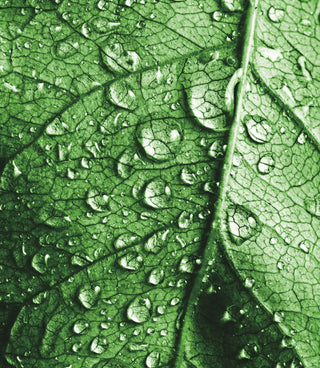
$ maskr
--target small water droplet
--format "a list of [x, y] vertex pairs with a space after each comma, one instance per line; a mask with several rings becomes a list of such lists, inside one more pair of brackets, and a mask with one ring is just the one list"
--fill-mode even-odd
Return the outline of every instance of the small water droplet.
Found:
[[251, 289], [252, 289], [255, 284], [255, 279], [252, 277], [247, 277], [245, 280], [244, 285], [246, 288]]
[[317, 196], [313, 198], [306, 198], [304, 201], [304, 205], [306, 210], [311, 214], [315, 216], [320, 217], [320, 195]]
[[284, 14], [285, 14], [283, 9], [275, 8], [273, 6], [268, 9], [268, 14], [267, 12], [268, 17], [272, 22], [277, 23], [281, 22], [282, 18], [283, 20]]
[[143, 148], [147, 156], [157, 161], [164, 161], [169, 160], [175, 158], [176, 154], [180, 148], [180, 143], [182, 138], [182, 134], [180, 126], [175, 122], [171, 119], [161, 120], [155, 120], [141, 124], [138, 128], [137, 133], [137, 138], [139, 142]]
[[152, 253], [156, 254], [158, 253], [166, 246], [167, 242], [167, 237], [170, 231], [169, 229], [165, 230], [161, 230], [155, 233], [150, 237], [147, 240], [145, 244], [145, 250]]
[[185, 184], [192, 185], [196, 183], [197, 183], [198, 179], [196, 173], [187, 168], [183, 168], [180, 175], [181, 179]]
[[263, 46], [259, 47], [258, 46], [258, 51], [264, 58], [268, 59], [273, 62], [280, 60], [283, 58], [282, 51], [278, 49], [274, 49], [266, 47], [261, 47]]
[[155, 351], [149, 353], [146, 358], [146, 367], [149, 368], [157, 368], [159, 366], [160, 360], [160, 353]]
[[297, 142], [302, 145], [305, 144], [306, 140], [306, 136], [304, 132], [303, 132], [300, 134], [299, 135], [297, 139]]
[[119, 258], [118, 263], [121, 267], [125, 269], [134, 271], [139, 270], [142, 266], [143, 262], [143, 258], [135, 252], [128, 252], [127, 254]]
[[275, 166], [275, 162], [272, 154], [270, 153], [266, 153], [268, 154], [263, 155], [259, 160], [257, 167], [260, 174], [268, 174], [273, 170]]
[[41, 274], [44, 274], [47, 270], [47, 266], [50, 255], [41, 253], [36, 253], [33, 257], [31, 263], [32, 266], [35, 270]]
[[148, 282], [153, 285], [157, 285], [161, 283], [164, 280], [165, 274], [164, 270], [160, 268], [154, 268], [150, 273], [148, 278]]
[[134, 167], [143, 161], [141, 161], [139, 154], [134, 151], [130, 149], [125, 149], [118, 158], [117, 167], [117, 171], [120, 177], [125, 179], [129, 177], [133, 171]]
[[69, 40], [65, 40], [59, 41], [55, 44], [54, 50], [54, 54], [56, 57], [64, 59], [72, 56], [78, 52], [79, 44], [78, 42], [74, 42], [72, 41], [74, 40], [70, 39]]
[[122, 80], [117, 80], [114, 82], [109, 86], [107, 96], [110, 101], [111, 102], [115, 105], [128, 110], [134, 110], [138, 106], [138, 102], [135, 94], [132, 90], [131, 88], [125, 80], [121, 79]]
[[188, 228], [192, 223], [193, 219], [193, 214], [186, 211], [183, 211], [180, 215], [178, 219], [178, 227], [184, 229]]
[[126, 233], [121, 234], [116, 240], [114, 244], [115, 249], [117, 249], [117, 250], [125, 248], [132, 245], [133, 243], [137, 242], [140, 238], [139, 236], [135, 235], [131, 234], [133, 233], [126, 232]]
[[135, 298], [134, 298], [129, 305], [127, 311], [127, 315], [128, 319], [136, 323], [143, 323], [150, 319], [151, 313], [151, 302], [149, 298], [144, 298], [140, 296], [139, 296]]
[[221, 0], [221, 3], [223, 7], [227, 10], [232, 12], [235, 11], [239, 11], [243, 10], [243, 8], [242, 4], [240, 0]]
[[82, 344], [80, 343], [74, 343], [72, 346], [72, 351], [75, 352], [79, 352], [81, 350], [82, 346]]
[[277, 267], [279, 270], [283, 270], [284, 269], [284, 265], [283, 262], [279, 261], [278, 263], [277, 261]]
[[159, 177], [152, 180], [146, 185], [144, 192], [144, 200], [146, 204], [153, 208], [159, 209], [160, 208], [165, 208], [169, 206], [169, 204], [171, 196], [171, 190], [170, 188], [164, 180]]
[[87, 309], [91, 309], [97, 302], [99, 297], [100, 291], [100, 287], [98, 286], [92, 287], [92, 286], [88, 284], [80, 288], [78, 296], [78, 299], [83, 306]]
[[77, 334], [82, 334], [86, 332], [89, 327], [89, 323], [83, 319], [80, 319], [76, 321], [73, 326], [73, 331]]
[[101, 354], [105, 352], [107, 350], [108, 346], [107, 338], [103, 337], [98, 337], [97, 335], [92, 341], [90, 347], [91, 352], [95, 353], [96, 354]]
[[91, 28], [87, 23], [83, 23], [81, 30], [81, 34], [82, 33], [84, 37], [89, 38], [90, 38], [91, 34]]
[[220, 22], [224, 16], [224, 14], [220, 11], [214, 11], [212, 14], [212, 19], [217, 22]]
[[305, 253], [309, 253], [310, 249], [311, 245], [310, 247], [310, 242], [306, 240], [304, 240], [300, 242], [299, 245], [300, 249]]
[[285, 318], [284, 317], [284, 312], [282, 311], [276, 311], [273, 316], [273, 320], [277, 323], [281, 323], [283, 322]]
[[242, 207], [240, 206], [229, 206], [227, 211], [228, 215], [228, 223], [229, 231], [234, 241], [237, 243], [241, 240], [247, 239], [255, 235], [258, 230], [259, 225], [253, 214], [251, 214]]
[[295, 340], [290, 336], [284, 336], [281, 342], [281, 347], [284, 348], [291, 348], [295, 346]]
[[271, 139], [273, 135], [273, 131], [271, 127], [267, 122], [265, 119], [258, 115], [255, 115], [251, 116], [247, 115], [245, 118], [245, 123], [249, 137], [255, 142], [260, 144], [269, 142]]
[[171, 299], [170, 304], [172, 306], [174, 306], [180, 303], [180, 298], [176, 297], [175, 297]]
[[187, 256], [183, 256], [180, 261], [179, 266], [179, 271], [185, 273], [193, 273], [194, 271], [194, 262]]
[[87, 203], [94, 211], [101, 212], [105, 211], [108, 202], [109, 196], [105, 195], [101, 195], [97, 189], [90, 189], [87, 194]]
[[20, 169], [17, 166], [15, 162], [16, 161], [12, 161], [13, 171], [13, 177], [15, 178], [19, 177], [22, 173]]

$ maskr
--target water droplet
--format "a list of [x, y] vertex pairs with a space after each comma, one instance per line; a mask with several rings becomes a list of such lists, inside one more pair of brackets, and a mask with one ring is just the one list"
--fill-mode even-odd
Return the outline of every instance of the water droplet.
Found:
[[19, 177], [22, 173], [18, 167], [17, 166], [15, 162], [16, 161], [12, 161], [13, 171], [13, 177], [15, 178]]
[[272, 154], [270, 153], [269, 153], [262, 156], [259, 161], [257, 167], [260, 174], [268, 174], [273, 170], [275, 166], [275, 162]]
[[258, 51], [264, 58], [268, 59], [273, 62], [277, 61], [282, 59], [283, 57], [281, 50], [277, 49], [274, 49], [266, 47], [258, 47]]
[[147, 321], [150, 318], [151, 314], [151, 302], [149, 298], [144, 298], [140, 296], [139, 296], [135, 298], [134, 298], [129, 305], [127, 311], [127, 315], [128, 319], [136, 323], [143, 323]]
[[159, 315], [163, 315], [165, 313], [166, 309], [167, 308], [163, 305], [159, 306], [157, 306], [157, 312]]
[[232, 12], [235, 11], [239, 11], [243, 10], [243, 7], [240, 0], [222, 0], [221, 3], [223, 7], [227, 10]]
[[121, 267], [125, 269], [134, 271], [139, 270], [142, 266], [143, 262], [143, 258], [140, 256], [135, 252], [130, 252], [125, 255], [121, 257], [118, 261], [118, 263]]
[[197, 183], [198, 179], [196, 173], [187, 168], [183, 168], [180, 175], [181, 179], [185, 184], [192, 185], [196, 183]]
[[282, 311], [276, 311], [273, 316], [273, 320], [277, 323], [281, 323], [283, 322], [285, 318], [284, 317], [284, 312]]
[[320, 195], [317, 196], [313, 198], [306, 198], [304, 201], [304, 205], [306, 210], [311, 214], [315, 216], [320, 217]]
[[239, 167], [242, 161], [242, 157], [240, 153], [239, 152], [235, 152], [233, 156], [233, 166], [238, 167]]
[[230, 234], [235, 242], [238, 243], [242, 239], [247, 239], [255, 235], [258, 230], [259, 225], [257, 221], [254, 216], [247, 211], [243, 207], [237, 206], [229, 206], [227, 210], [228, 216], [228, 225]]
[[78, 42], [73, 42], [72, 38], [68, 40], [64, 40], [60, 41], [55, 44], [54, 53], [55, 56], [59, 58], [68, 58], [72, 56], [78, 52], [79, 44]]
[[252, 289], [255, 284], [255, 279], [251, 277], [247, 277], [245, 280], [244, 285], [246, 288], [251, 289]]
[[86, 332], [89, 327], [89, 323], [83, 319], [80, 319], [76, 321], [73, 326], [73, 331], [77, 334], [82, 334]]
[[80, 343], [74, 343], [72, 346], [72, 351], [75, 352], [79, 352], [81, 350], [82, 346], [82, 344]]
[[251, 116], [247, 115], [245, 118], [245, 123], [249, 137], [255, 142], [260, 144], [269, 142], [271, 139], [273, 135], [273, 131], [271, 127], [267, 122], [265, 119], [258, 115], [255, 115]]
[[99, 297], [100, 291], [100, 287], [95, 285], [94, 289], [91, 285], [88, 284], [80, 288], [78, 296], [78, 299], [83, 306], [87, 309], [91, 309], [97, 302]]
[[133, 110], [138, 106], [138, 102], [135, 94], [125, 80], [121, 79], [122, 80], [117, 80], [110, 85], [108, 91], [107, 96], [110, 101], [111, 102], [115, 105], [124, 108], [124, 109]]
[[32, 300], [34, 304], [38, 304], [38, 305], [42, 303], [47, 297], [47, 292], [42, 292], [40, 293], [33, 298]]
[[145, 244], [145, 250], [152, 253], [156, 254], [158, 253], [166, 246], [167, 242], [167, 237], [170, 231], [169, 229], [165, 230], [162, 230], [155, 233], [150, 237], [148, 239]]
[[268, 17], [272, 22], [277, 23], [281, 22], [284, 16], [284, 11], [283, 9], [279, 9], [275, 8], [273, 6], [268, 9]]
[[134, 41], [127, 37], [121, 37], [117, 35], [111, 35], [101, 46], [103, 51], [102, 56], [103, 61], [111, 71], [122, 74], [131, 73], [137, 70], [140, 66], [141, 60], [138, 54], [133, 50], [126, 50], [123, 45], [127, 45], [125, 46], [128, 47], [135, 45]]
[[171, 299], [170, 304], [172, 306], [174, 306], [180, 303], [180, 298], [176, 297], [175, 297]]
[[108, 202], [109, 197], [106, 195], [101, 195], [98, 190], [94, 189], [92, 189], [88, 191], [87, 195], [87, 199], [86, 201], [89, 206], [95, 211], [100, 212], [102, 212], [106, 210], [106, 206]]
[[251, 357], [245, 348], [242, 348], [239, 353], [237, 357], [240, 360], [250, 360], [251, 358]]
[[178, 227], [184, 229], [188, 228], [192, 223], [193, 219], [193, 214], [186, 211], [183, 211], [180, 215], [178, 219]]
[[290, 348], [294, 347], [295, 343], [295, 341], [292, 337], [288, 336], [284, 336], [281, 342], [281, 347], [286, 348]]
[[243, 70], [244, 69], [240, 68], [235, 71], [233, 75], [230, 79], [225, 92], [225, 107], [227, 112], [228, 112], [232, 117], [234, 113], [234, 107], [235, 93], [236, 87], [240, 81], [242, 77], [243, 73]]
[[59, 119], [57, 118], [56, 117], [46, 128], [46, 132], [48, 135], [59, 136], [65, 134], [66, 129], [64, 128], [67, 128], [67, 125]]
[[117, 249], [117, 250], [125, 248], [132, 245], [133, 243], [137, 242], [140, 238], [139, 236], [135, 235], [131, 234], [133, 233], [126, 232], [126, 233], [121, 234], [116, 240], [114, 244], [115, 249]]
[[[91, 26], [94, 31], [98, 33], [105, 34], [109, 32], [114, 30], [115, 28], [119, 27], [121, 23], [119, 22], [110, 22], [107, 18], [100, 16], [96, 16], [91, 22]], [[108, 58], [106, 57], [108, 56], [104, 56], [104, 59]]]
[[305, 144], [306, 140], [306, 136], [304, 132], [303, 132], [300, 134], [299, 135], [297, 139], [297, 142], [302, 145]]
[[283, 270], [284, 269], [284, 265], [283, 262], [279, 261], [278, 263], [277, 261], [277, 267], [279, 270]]
[[160, 268], [154, 268], [150, 273], [148, 278], [148, 282], [153, 285], [157, 285], [161, 283], [164, 280], [165, 274], [164, 270]]
[[129, 346], [129, 350], [132, 351], [145, 351], [148, 347], [150, 345], [146, 344], [130, 344]]
[[180, 261], [179, 266], [179, 271], [185, 273], [193, 273], [194, 271], [194, 262], [187, 256], [183, 256]]
[[160, 208], [165, 208], [169, 206], [169, 202], [171, 197], [171, 190], [170, 188], [164, 180], [160, 178], [156, 178], [152, 180], [146, 185], [144, 192], [144, 200], [146, 204], [153, 208], [159, 209]]
[[88, 265], [90, 262], [88, 260], [77, 254], [76, 254], [71, 257], [71, 264], [74, 265], [81, 267]]
[[91, 352], [95, 353], [96, 354], [101, 354], [105, 352], [108, 347], [108, 345], [107, 338], [101, 337], [95, 337], [92, 341], [90, 347]]
[[306, 240], [304, 240], [300, 242], [299, 246], [301, 250], [305, 253], [309, 253], [310, 249], [311, 245], [310, 247], [310, 242]]
[[129, 177], [133, 171], [135, 165], [137, 165], [141, 162], [142, 162], [138, 154], [134, 151], [130, 149], [125, 149], [122, 153], [118, 158], [117, 167], [117, 171], [120, 177], [124, 178], [125, 179]]
[[87, 23], [83, 23], [81, 30], [81, 34], [82, 33], [84, 37], [89, 38], [90, 38], [91, 34], [91, 28]]
[[47, 254], [37, 253], [33, 256], [31, 263], [32, 267], [38, 272], [41, 274], [44, 274], [47, 270], [47, 266], [50, 255]]
[[305, 64], [306, 62], [306, 60], [304, 56], [299, 56], [298, 61], [298, 65], [299, 65], [302, 72], [302, 73], [308, 82], [310, 82], [312, 80], [311, 75], [307, 68]]
[[171, 119], [161, 120], [155, 120], [141, 124], [137, 131], [137, 137], [139, 142], [143, 148], [146, 153], [148, 157], [158, 161], [164, 161], [169, 160], [175, 158], [176, 154], [180, 148], [180, 144], [182, 137], [181, 129], [179, 125]]
[[217, 140], [212, 143], [209, 149], [208, 154], [210, 157], [217, 158], [224, 155], [224, 146], [223, 141]]
[[214, 11], [212, 14], [212, 19], [217, 22], [221, 21], [224, 16], [224, 14], [220, 11]]
[[160, 356], [159, 352], [154, 351], [154, 352], [149, 353], [146, 358], [146, 367], [149, 368], [157, 368], [159, 366], [160, 360]]

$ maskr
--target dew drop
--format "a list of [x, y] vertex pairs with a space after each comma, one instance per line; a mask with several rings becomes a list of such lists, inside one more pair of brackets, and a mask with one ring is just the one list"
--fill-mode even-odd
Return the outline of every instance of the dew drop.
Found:
[[212, 19], [217, 22], [220, 22], [224, 16], [224, 14], [220, 11], [214, 11], [212, 14]]
[[97, 212], [102, 212], [106, 210], [106, 206], [108, 202], [109, 197], [106, 195], [101, 195], [96, 189], [92, 189], [88, 191], [87, 195], [87, 199], [86, 201], [88, 205], [89, 205], [91, 209]]
[[282, 311], [276, 311], [273, 316], [273, 318], [274, 322], [279, 323], [285, 322], [284, 321], [284, 312]]
[[62, 122], [57, 118], [56, 117], [46, 128], [46, 133], [49, 135], [55, 136], [59, 136], [65, 134], [66, 129], [65, 131], [66, 124]]
[[197, 183], [198, 179], [196, 173], [187, 168], [183, 168], [180, 175], [181, 179], [185, 184], [192, 185]]
[[253, 214], [251, 214], [242, 207], [240, 206], [229, 206], [227, 211], [228, 215], [228, 226], [230, 234], [234, 241], [237, 243], [242, 239], [244, 240], [249, 238], [256, 234], [258, 230], [258, 223]]
[[110, 85], [108, 91], [107, 96], [110, 101], [110, 102], [119, 107], [129, 110], [134, 110], [138, 106], [138, 102], [135, 94], [131, 89], [129, 85], [127, 84], [125, 80], [121, 79], [122, 80], [117, 80]]
[[92, 341], [90, 347], [91, 352], [92, 352], [96, 354], [101, 354], [105, 352], [107, 350], [108, 346], [107, 339], [105, 338], [99, 337], [95, 337]]
[[185, 273], [193, 273], [194, 271], [194, 264], [192, 260], [187, 256], [183, 256], [180, 261], [179, 266], [179, 271]]
[[85, 157], [84, 156], [81, 160], [81, 166], [86, 169], [90, 169], [92, 167], [92, 163], [91, 160]]
[[135, 298], [134, 298], [129, 305], [127, 311], [127, 318], [132, 321], [136, 323], [143, 323], [149, 320], [149, 319], [151, 315], [151, 302], [149, 298], [144, 298], [140, 296], [139, 296]]
[[175, 306], [180, 303], [180, 298], [176, 297], [175, 297], [171, 299], [170, 304], [171, 306]]
[[209, 149], [208, 154], [211, 157], [215, 158], [222, 157], [224, 154], [224, 145], [222, 141], [218, 140], [212, 143]]
[[227, 10], [232, 12], [235, 11], [239, 11], [243, 10], [243, 7], [240, 0], [222, 0], [221, 3], [223, 7]]
[[158, 253], [166, 246], [167, 242], [167, 237], [170, 231], [169, 229], [165, 230], [162, 230], [155, 233], [150, 237], [147, 240], [145, 244], [145, 250], [148, 252], [156, 254]]
[[149, 368], [157, 368], [159, 366], [160, 360], [160, 356], [159, 352], [154, 351], [154, 352], [149, 353], [146, 358], [146, 367]]
[[297, 139], [297, 142], [302, 145], [305, 144], [306, 140], [306, 136], [304, 132], [303, 132], [300, 134], [299, 135]]
[[154, 268], [150, 273], [148, 278], [148, 282], [153, 285], [157, 285], [161, 283], [164, 280], [165, 274], [164, 270], [160, 268]]
[[306, 198], [304, 201], [304, 205], [306, 210], [311, 214], [315, 216], [320, 217], [320, 195], [317, 196], [313, 198]]
[[21, 171], [16, 164], [15, 161], [12, 161], [13, 171], [13, 177], [15, 178], [19, 177], [22, 173]]
[[266, 47], [258, 47], [258, 51], [264, 58], [268, 59], [273, 62], [277, 61], [282, 59], [283, 57], [281, 50], [277, 49], [274, 49]]
[[82, 305], [84, 307], [87, 309], [91, 309], [97, 302], [99, 297], [100, 291], [100, 287], [98, 286], [94, 287], [94, 288], [90, 285], [89, 284], [80, 288], [78, 296], [78, 299]]
[[[105, 34], [111, 31], [120, 26], [121, 23], [119, 22], [111, 22], [107, 19], [106, 18], [101, 16], [96, 16], [91, 22], [91, 26], [94, 31], [98, 33]], [[105, 54], [103, 59], [105, 60], [107, 59], [107, 55], [106, 57]]]
[[178, 219], [178, 227], [182, 229], [186, 229], [187, 228], [192, 224], [193, 218], [193, 214], [186, 211], [183, 211], [180, 215]]
[[152, 180], [146, 185], [144, 192], [144, 200], [147, 205], [153, 208], [159, 209], [160, 208], [165, 208], [169, 206], [169, 204], [171, 196], [171, 190], [170, 188], [164, 180], [160, 178], [156, 178]]
[[247, 277], [245, 280], [244, 285], [246, 288], [251, 289], [252, 289], [255, 284], [255, 279], [251, 277]]
[[145, 152], [148, 157], [153, 159], [157, 161], [164, 161], [169, 160], [175, 158], [176, 154], [180, 148], [180, 143], [182, 138], [182, 134], [180, 126], [175, 122], [171, 119], [161, 120], [155, 120], [141, 124], [138, 128], [137, 133], [137, 138]]
[[273, 131], [271, 127], [267, 122], [265, 119], [258, 115], [255, 115], [251, 116], [247, 115], [245, 118], [245, 123], [249, 137], [255, 142], [260, 144], [269, 142], [271, 139], [273, 135]]
[[305, 253], [309, 253], [310, 249], [310, 245], [309, 241], [305, 240], [304, 240], [300, 242], [299, 245], [300, 249]]
[[37, 253], [33, 256], [31, 263], [32, 267], [38, 272], [41, 274], [44, 274], [47, 270], [47, 266], [50, 255], [47, 254]]
[[59, 58], [67, 58], [72, 56], [78, 52], [79, 44], [78, 42], [72, 42], [72, 40], [62, 40], [64, 41], [60, 41], [55, 44], [54, 53], [55, 56]]
[[138, 163], [142, 162], [138, 154], [134, 151], [130, 149], [125, 149], [118, 158], [117, 166], [117, 170], [118, 174], [120, 177], [125, 179], [129, 177], [133, 171], [135, 165], [140, 164]]
[[140, 237], [136, 235], [132, 235], [134, 234], [128, 232], [121, 234], [116, 240], [114, 243], [114, 246], [117, 250], [125, 248], [132, 245], [133, 243], [137, 242], [138, 239], [140, 239]]
[[116, 35], [112, 35], [103, 43], [102, 48], [103, 51], [102, 56], [103, 61], [111, 71], [121, 74], [131, 73], [135, 71], [140, 67], [141, 61], [140, 56], [133, 50], [125, 50], [123, 45], [134, 45], [134, 43], [131, 39], [117, 36]]
[[85, 333], [88, 329], [89, 327], [89, 323], [83, 319], [80, 319], [76, 321], [73, 326], [73, 331], [77, 334], [81, 334]]
[[257, 165], [258, 172], [261, 174], [268, 174], [273, 170], [275, 166], [275, 162], [272, 154], [270, 153], [263, 155], [259, 160], [258, 164]]
[[270, 7], [268, 10], [268, 14], [267, 12], [268, 17], [272, 22], [277, 23], [281, 22], [284, 16], [284, 11], [283, 9], [273, 8], [275, 7]]
[[143, 258], [135, 252], [128, 252], [127, 254], [119, 258], [118, 263], [122, 268], [129, 270], [136, 271], [140, 269], [142, 267], [143, 263]]
[[82, 344], [80, 343], [74, 343], [72, 346], [72, 351], [75, 352], [75, 353], [80, 351], [82, 347]]
[[89, 38], [90, 38], [91, 34], [91, 28], [87, 23], [83, 23], [81, 30], [81, 34], [82, 33], [84, 37]]

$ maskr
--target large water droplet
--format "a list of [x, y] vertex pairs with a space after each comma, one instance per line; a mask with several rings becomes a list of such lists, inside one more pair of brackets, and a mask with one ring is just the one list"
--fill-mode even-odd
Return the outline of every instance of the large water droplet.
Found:
[[140, 125], [137, 131], [137, 137], [139, 142], [145, 151], [147, 156], [155, 160], [162, 161], [173, 159], [180, 148], [180, 144], [182, 137], [181, 129], [179, 125], [171, 119], [161, 119], [159, 120], [154, 120]]
[[230, 234], [234, 241], [237, 243], [242, 239], [243, 240], [247, 239], [255, 235], [258, 230], [259, 226], [257, 221], [253, 214], [250, 213], [240, 206], [229, 206], [227, 211], [228, 217], [228, 226]]
[[101, 195], [97, 189], [90, 189], [87, 194], [87, 203], [94, 211], [101, 212], [105, 211], [108, 201], [109, 197], [106, 195]]
[[85, 320], [84, 319], [80, 319], [76, 321], [73, 326], [73, 331], [77, 334], [82, 334], [86, 332], [89, 327], [89, 323]]
[[212, 143], [209, 149], [208, 154], [211, 157], [216, 158], [220, 157], [224, 155], [224, 146], [223, 141], [219, 140], [217, 140]]
[[166, 244], [167, 242], [167, 237], [170, 231], [169, 229], [165, 230], [162, 230], [155, 233], [150, 237], [148, 239], [145, 244], [145, 249], [148, 253], [149, 252], [156, 254], [159, 253]]
[[149, 368], [157, 368], [159, 366], [160, 360], [160, 353], [155, 351], [149, 353], [146, 358], [146, 367]]
[[171, 190], [165, 181], [159, 177], [152, 180], [146, 185], [144, 192], [144, 200], [146, 204], [153, 208], [165, 208], [169, 206], [169, 204], [171, 196]]
[[88, 284], [80, 288], [78, 296], [78, 299], [83, 306], [87, 309], [91, 309], [97, 302], [99, 297], [100, 291], [100, 287], [98, 286], [92, 287], [92, 286]]
[[283, 9], [275, 8], [273, 6], [268, 9], [268, 17], [272, 22], [277, 23], [281, 22], [284, 16], [284, 11]]
[[140, 296], [137, 296], [129, 305], [127, 311], [127, 315], [128, 319], [136, 323], [143, 323], [147, 321], [150, 318], [151, 314], [151, 302], [149, 298], [144, 298]]
[[192, 223], [193, 219], [193, 214], [186, 211], [183, 211], [180, 215], [178, 219], [178, 224], [179, 228], [185, 229], [189, 227]]
[[143, 258], [135, 252], [128, 252], [128, 253], [120, 258], [119, 257], [118, 263], [121, 267], [125, 269], [134, 271], [139, 270], [142, 266], [143, 262]]
[[256, 115], [250, 116], [248, 114], [245, 118], [245, 123], [247, 130], [248, 134], [253, 141], [257, 143], [266, 143], [270, 141], [273, 135], [273, 131], [271, 127], [267, 122], [265, 119], [258, 115]]
[[126, 81], [122, 79], [123, 80], [117, 80], [110, 85], [108, 91], [107, 96], [110, 101], [111, 102], [115, 105], [129, 110], [133, 110], [138, 106], [138, 102], [135, 94], [132, 90], [131, 88]]
[[148, 278], [148, 282], [153, 285], [157, 285], [161, 283], [164, 279], [165, 275], [164, 270], [160, 268], [154, 268], [150, 273]]
[[31, 263], [32, 266], [35, 270], [41, 274], [44, 274], [47, 270], [47, 266], [50, 255], [48, 254], [36, 253], [33, 257]]
[[134, 234], [128, 232], [121, 234], [116, 240], [114, 244], [115, 249], [119, 250], [127, 247], [138, 241], [139, 238], [140, 240], [140, 237], [136, 235], [132, 235]]
[[92, 341], [90, 347], [91, 352], [95, 353], [96, 354], [101, 354], [105, 352], [107, 350], [108, 346], [107, 338], [103, 337], [95, 337]]
[[102, 46], [103, 53], [102, 54], [102, 58], [104, 62], [108, 67], [112, 71], [122, 74], [130, 73], [136, 71], [140, 67], [141, 61], [140, 57], [134, 50], [124, 49], [124, 46], [129, 47], [134, 44], [131, 39], [126, 39], [117, 35], [112, 35], [106, 40]]
[[304, 205], [306, 210], [311, 214], [315, 216], [320, 217], [320, 195], [317, 196], [313, 198], [306, 198], [304, 201]]
[[273, 170], [275, 166], [275, 162], [272, 154], [271, 153], [267, 153], [260, 158], [258, 164], [257, 163], [258, 172], [261, 174], [268, 174]]

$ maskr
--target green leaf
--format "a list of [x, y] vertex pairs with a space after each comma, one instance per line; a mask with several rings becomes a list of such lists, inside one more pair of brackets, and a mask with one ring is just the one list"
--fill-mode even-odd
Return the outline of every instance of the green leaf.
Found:
[[12, 367], [86, 367], [90, 368], [123, 367], [300, 367], [316, 367], [319, 363], [319, 269], [316, 244], [319, 212], [317, 94], [318, 59], [313, 48], [317, 41], [318, 17], [317, 1], [284, 3], [277, 8], [266, 0], [252, 4], [227, 0], [199, 3], [192, 1], [52, 1], [46, 0], [4, 1], [0, 2], [2, 22], [0, 28], [2, 50], [0, 76], [2, 80], [0, 152], [3, 168], [0, 182], [1, 208], [0, 336], [3, 342], [0, 352]]

